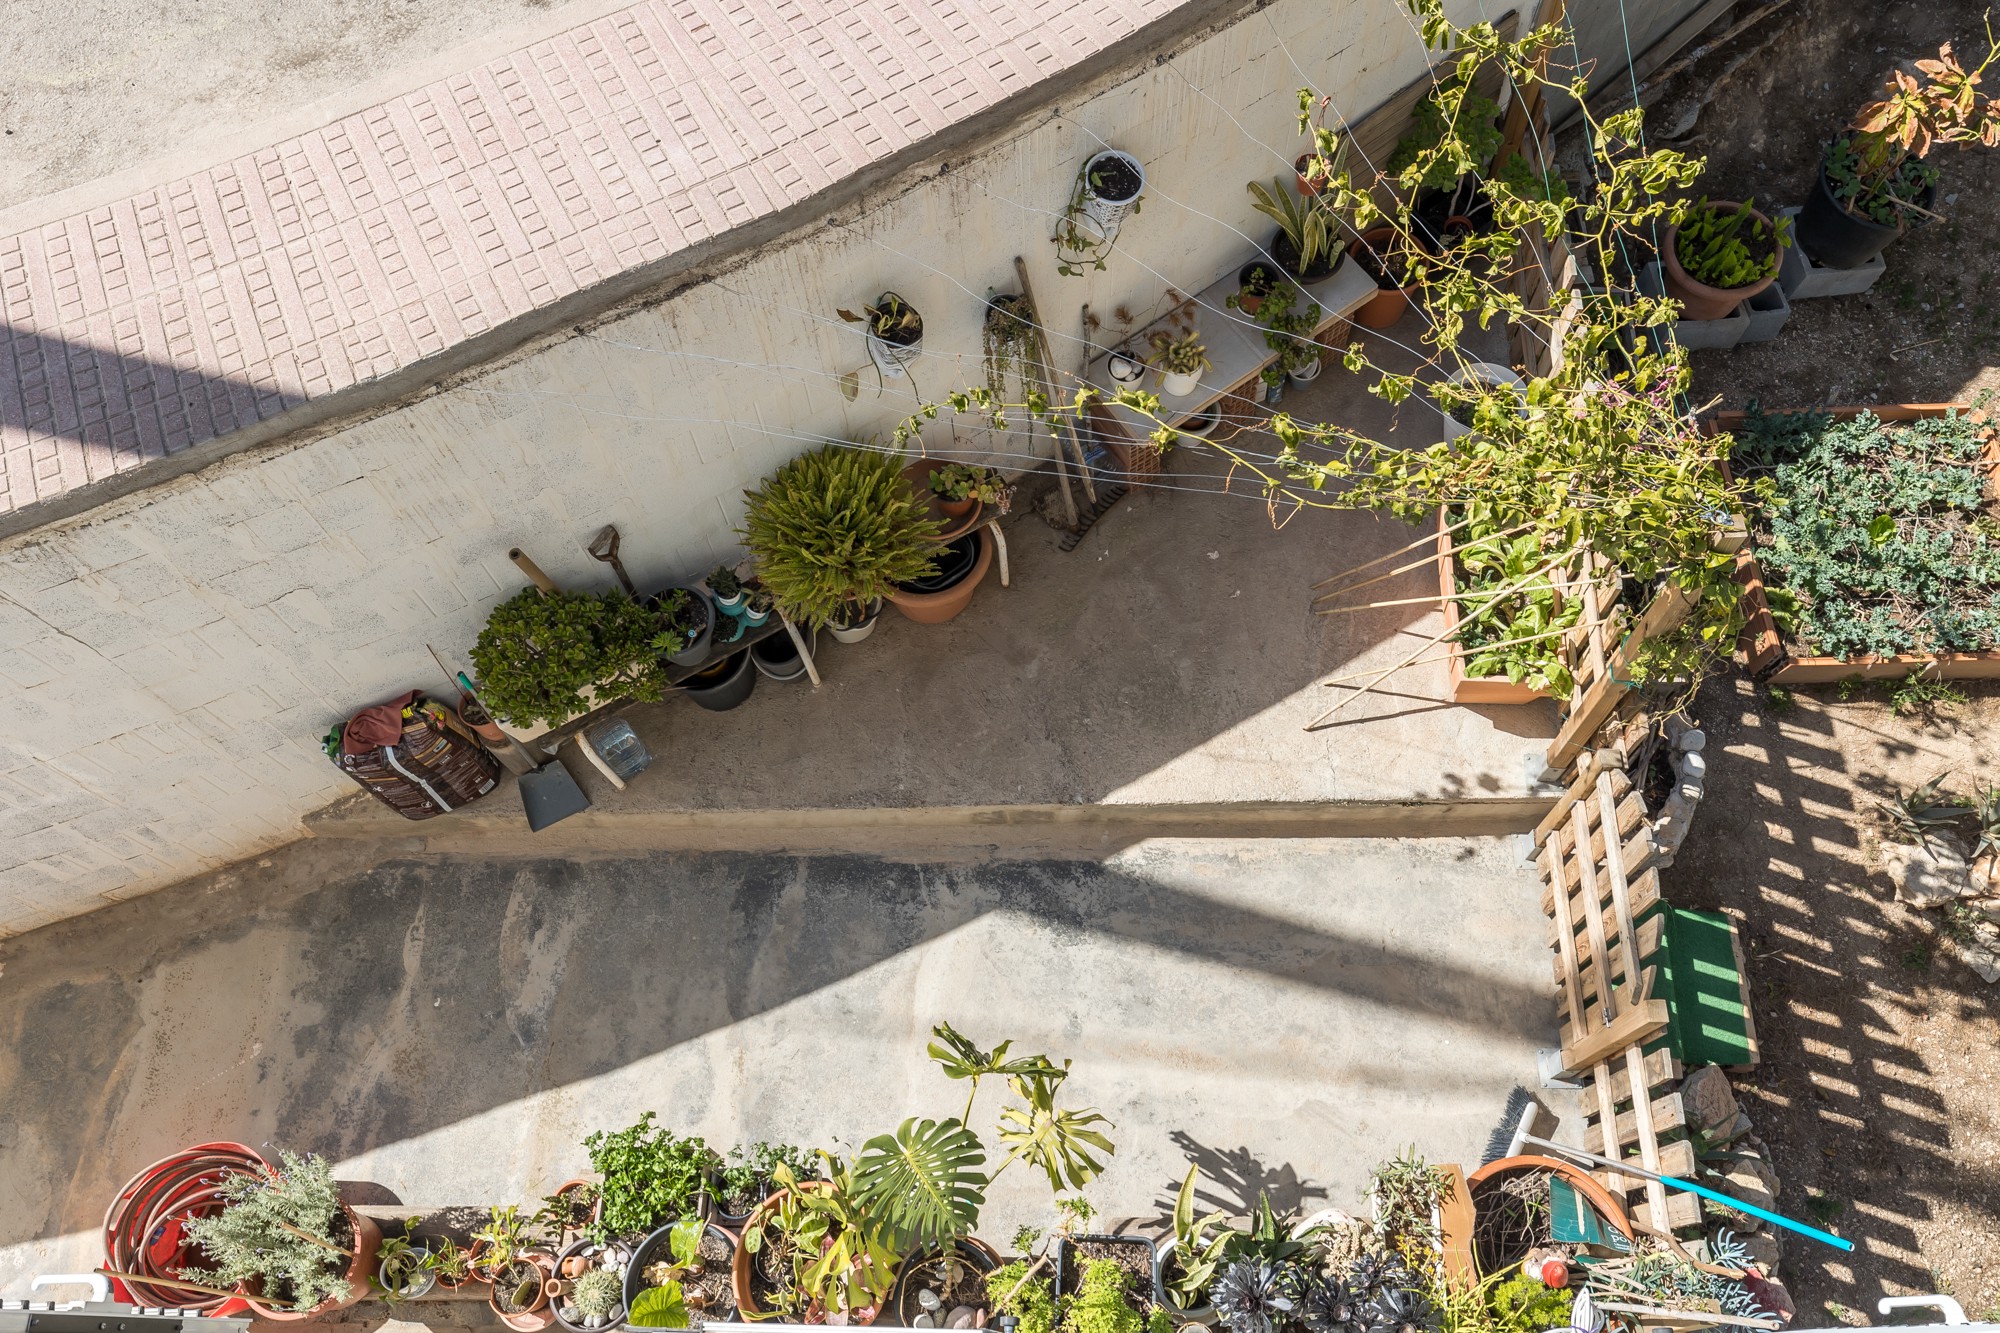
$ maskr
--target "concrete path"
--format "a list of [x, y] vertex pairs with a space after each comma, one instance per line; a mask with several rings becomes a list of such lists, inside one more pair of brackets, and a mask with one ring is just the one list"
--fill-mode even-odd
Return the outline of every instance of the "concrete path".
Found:
[[[1221, 1205], [1241, 1209], [1266, 1188], [1279, 1206], [1354, 1205], [1369, 1165], [1409, 1142], [1436, 1159], [1479, 1162], [1516, 1085], [1533, 1082], [1533, 1050], [1553, 1038], [1553, 1001], [1534, 883], [1503, 840], [1148, 842], [1112, 858], [911, 864], [856, 856], [702, 855], [488, 861], [416, 857], [369, 868], [359, 841], [308, 841], [239, 872], [140, 899], [0, 945], [0, 1292], [23, 1288], [27, 1274], [88, 1266], [105, 1203], [129, 1173], [180, 1145], [219, 1137], [317, 1151], [411, 1205], [529, 1200], [586, 1165], [580, 1137], [656, 1108], [666, 1123], [725, 1144], [763, 1136], [849, 1147], [913, 1114], [956, 1114], [961, 1094], [923, 1056], [928, 1027], [948, 1019], [977, 1039], [1076, 1060], [1069, 1098], [1115, 1120], [1118, 1154], [1090, 1197], [1108, 1215], [1156, 1215], [1192, 1158], [1205, 1166]], [[1046, 1186], [1015, 1169], [994, 1188], [982, 1230], [998, 1239], [1048, 1211]], [[984, 1090], [974, 1120], [990, 1134], [1003, 1094]]]

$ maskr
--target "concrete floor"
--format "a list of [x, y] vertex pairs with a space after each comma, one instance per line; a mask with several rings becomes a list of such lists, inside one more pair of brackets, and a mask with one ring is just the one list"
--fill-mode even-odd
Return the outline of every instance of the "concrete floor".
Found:
[[[923, 1056], [928, 1027], [948, 1019], [979, 1040], [1075, 1059], [1070, 1102], [1099, 1108], [1116, 1122], [1117, 1156], [1089, 1196], [1108, 1215], [1158, 1215], [1190, 1159], [1203, 1163], [1221, 1205], [1241, 1209], [1266, 1187], [1278, 1205], [1355, 1205], [1368, 1166], [1409, 1142], [1436, 1159], [1480, 1162], [1512, 1092], [1533, 1079], [1533, 1050], [1552, 1041], [1553, 1003], [1535, 883], [1503, 840], [1146, 842], [1111, 858], [923, 865], [856, 857], [677, 855], [488, 861], [420, 856], [373, 865], [361, 842], [314, 839], [257, 864], [0, 943], [0, 1291], [20, 1291], [28, 1274], [89, 1267], [105, 1202], [132, 1171], [182, 1144], [220, 1138], [318, 1151], [405, 1204], [530, 1200], [586, 1165], [580, 1137], [656, 1108], [668, 1125], [724, 1143], [774, 1136], [847, 1148], [913, 1114], [956, 1114], [960, 1093]], [[1018, 1220], [1047, 1220], [1046, 1187], [1017, 1168], [995, 1186], [982, 1231], [1004, 1239]], [[991, 1090], [973, 1117], [989, 1134], [1003, 1093]]]
[[[946, 625], [915, 625], [889, 609], [871, 639], [851, 646], [820, 636], [823, 688], [763, 681], [744, 707], [717, 715], [680, 698], [622, 709], [659, 762], [621, 795], [565, 748], [595, 808], [521, 843], [526, 848], [635, 846], [893, 850], [915, 830], [926, 846], [959, 828], [1099, 821], [1160, 833], [1240, 832], [1249, 819], [1334, 820], [1308, 832], [1483, 834], [1531, 828], [1547, 801], [1530, 793], [1525, 758], [1542, 753], [1555, 727], [1555, 704], [1468, 707], [1449, 703], [1445, 665], [1434, 650], [1315, 732], [1304, 727], [1346, 693], [1319, 682], [1406, 659], [1442, 628], [1435, 603], [1315, 616], [1312, 584], [1408, 545], [1418, 530], [1362, 512], [1311, 510], [1275, 527], [1261, 500], [1240, 486], [1224, 494], [1225, 459], [1193, 446], [1174, 453], [1160, 487], [1133, 490], [1068, 554], [1040, 518], [1018, 512], [1007, 526], [1014, 586], [989, 577], [966, 612]], [[421, 847], [483, 849], [528, 838], [516, 794], [506, 790], [450, 819], [412, 826], [364, 796], [308, 821], [316, 835], [416, 838]], [[1436, 410], [1413, 402], [1400, 418], [1337, 365], [1283, 403], [1290, 412], [1421, 446], [1439, 437]], [[1355, 601], [1437, 597], [1435, 566], [1424, 566], [1368, 588]], [[1414, 315], [1390, 334], [1414, 345]], [[1251, 435], [1245, 448], [1274, 449], [1271, 436]]]

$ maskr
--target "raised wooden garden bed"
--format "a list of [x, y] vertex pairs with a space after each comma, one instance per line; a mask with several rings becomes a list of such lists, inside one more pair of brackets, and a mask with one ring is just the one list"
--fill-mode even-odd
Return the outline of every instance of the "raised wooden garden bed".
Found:
[[[1738, 642], [1753, 676], [1776, 685], [1826, 684], [1850, 678], [1901, 679], [1916, 671], [1935, 679], [2000, 679], [2000, 651], [1920, 653], [1842, 657], [1793, 653], [1783, 641], [1765, 591], [1765, 576], [1751, 543], [1738, 554], [1737, 582], [1742, 586], [1746, 622]], [[1886, 423], [1907, 422], [1971, 410], [1967, 404], [1903, 404], [1795, 410], [1849, 420], [1867, 411]], [[1712, 431], [1735, 431], [1745, 422], [1748, 414], [1739, 410], [1716, 413], [1708, 425]], [[1990, 487], [1994, 473], [2000, 470], [2000, 442], [1988, 440], [1985, 453]]]
[[1457, 558], [1445, 511], [1440, 510], [1437, 521], [1439, 557], [1437, 563], [1446, 633], [1450, 648], [1447, 665], [1451, 701], [1460, 704], [1496, 704], [1519, 705], [1554, 696], [1549, 691], [1502, 676], [1478, 677], [1467, 674], [1469, 654], [1466, 648], [1450, 636], [1456, 632], [1460, 619], [1457, 582]]

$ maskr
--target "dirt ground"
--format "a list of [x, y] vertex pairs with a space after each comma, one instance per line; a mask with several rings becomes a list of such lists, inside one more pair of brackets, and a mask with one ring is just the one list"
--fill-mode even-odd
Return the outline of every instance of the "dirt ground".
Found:
[[[1971, 686], [1968, 701], [1931, 717], [1895, 715], [1879, 690], [1843, 700], [1838, 686], [1796, 691], [1787, 710], [1741, 676], [1711, 682], [1698, 711], [1710, 738], [1710, 793], [1667, 886], [1676, 903], [1730, 912], [1744, 929], [1764, 1062], [1737, 1084], [1746, 1109], [1777, 1154], [1781, 1211], [1834, 1228], [1858, 1243], [1851, 1257], [1799, 1240], [1786, 1246], [1784, 1270], [1804, 1323], [1874, 1323], [1879, 1296], [1928, 1291], [1955, 1293], [1973, 1317], [2000, 1321], [2000, 986], [1985, 985], [1956, 955], [1938, 916], [1904, 906], [1878, 871], [1879, 801], [1950, 769], [1961, 787], [2000, 780], [2000, 690]], [[1888, 252], [1889, 270], [1869, 295], [1800, 302], [1777, 342], [1694, 354], [1696, 400], [1735, 408], [1966, 400], [1981, 388], [2000, 389], [1999, 153], [1975, 148], [1942, 151], [1941, 222], [1905, 238]], [[1971, 62], [1986, 51], [1983, 0], [1854, 5], [1844, 0], [1793, 0], [1647, 97], [1651, 137], [1709, 157], [1705, 193], [1781, 206], [1803, 199], [1825, 138], [1871, 96], [1897, 61], [1930, 55], [1946, 39]]]

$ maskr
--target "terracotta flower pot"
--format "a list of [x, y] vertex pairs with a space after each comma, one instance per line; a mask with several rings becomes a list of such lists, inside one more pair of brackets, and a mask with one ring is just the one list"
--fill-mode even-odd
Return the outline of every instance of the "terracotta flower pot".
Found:
[[[1482, 1195], [1507, 1176], [1523, 1171], [1544, 1170], [1560, 1178], [1580, 1195], [1610, 1227], [1628, 1238], [1634, 1237], [1634, 1230], [1621, 1202], [1585, 1171], [1565, 1161], [1555, 1158], [1528, 1154], [1502, 1158], [1478, 1168], [1467, 1177], [1467, 1189], [1476, 1217]], [[1503, 1265], [1517, 1263], [1524, 1255], [1476, 1255], [1481, 1272], [1489, 1272]]]
[[552, 1257], [538, 1252], [523, 1252], [519, 1257], [539, 1270], [540, 1277], [526, 1307], [521, 1311], [509, 1313], [502, 1310], [499, 1303], [499, 1288], [497, 1284], [488, 1299], [489, 1307], [509, 1327], [521, 1333], [537, 1333], [554, 1322], [554, 1314], [550, 1307], [546, 1288], [554, 1270]]
[[[1678, 258], [1677, 239], [1679, 229], [1677, 225], [1667, 230], [1661, 249], [1662, 272], [1666, 295], [1682, 303], [1682, 318], [1690, 320], [1712, 320], [1725, 318], [1743, 301], [1762, 292], [1776, 280], [1777, 264], [1773, 264], [1771, 274], [1754, 283], [1734, 288], [1717, 288], [1698, 281], [1686, 272]], [[1763, 236], [1776, 245], [1772, 221], [1759, 211], [1751, 210], [1751, 216]], [[1737, 206], [1726, 203], [1709, 203], [1706, 208], [1711, 212], [1734, 212]]]
[[1298, 191], [1304, 196], [1318, 196], [1322, 191], [1321, 184], [1311, 179], [1307, 173], [1307, 166], [1316, 155], [1312, 151], [1297, 156], [1294, 165]]
[[[752, 1319], [765, 1313], [755, 1299], [752, 1287], [751, 1265], [754, 1257], [746, 1246], [739, 1243], [731, 1258], [731, 1285], [739, 1311], [745, 1319]], [[781, 1189], [771, 1194], [753, 1210], [741, 1233], [745, 1238], [762, 1223], [790, 1191]], [[823, 1182], [801, 1182], [801, 1187], [809, 1189]]]
[[282, 1322], [304, 1321], [356, 1304], [369, 1296], [372, 1288], [371, 1280], [376, 1273], [382, 1234], [377, 1223], [343, 1204], [342, 1209], [352, 1228], [352, 1254], [344, 1275], [349, 1287], [348, 1297], [338, 1300], [328, 1299], [307, 1310], [297, 1310], [267, 1305], [255, 1296], [245, 1296], [250, 1308], [261, 1318]]
[[962, 499], [951, 499], [941, 496], [937, 498], [939, 506], [945, 514], [954, 517], [962, 517], [971, 512], [977, 503], [976, 498], [969, 496]]
[[919, 623], [934, 624], [950, 620], [965, 610], [994, 562], [994, 543], [980, 529], [960, 540], [977, 541], [979, 549], [970, 571], [956, 584], [941, 591], [931, 592], [896, 590], [889, 599], [906, 617]]
[[[1393, 326], [1408, 308], [1413, 287], [1382, 285], [1385, 279], [1377, 279], [1378, 293], [1349, 317], [1357, 324], [1372, 329], [1384, 329]], [[1381, 252], [1395, 237], [1393, 228], [1371, 228], [1348, 247], [1348, 254], [1357, 260], [1371, 249]]]

